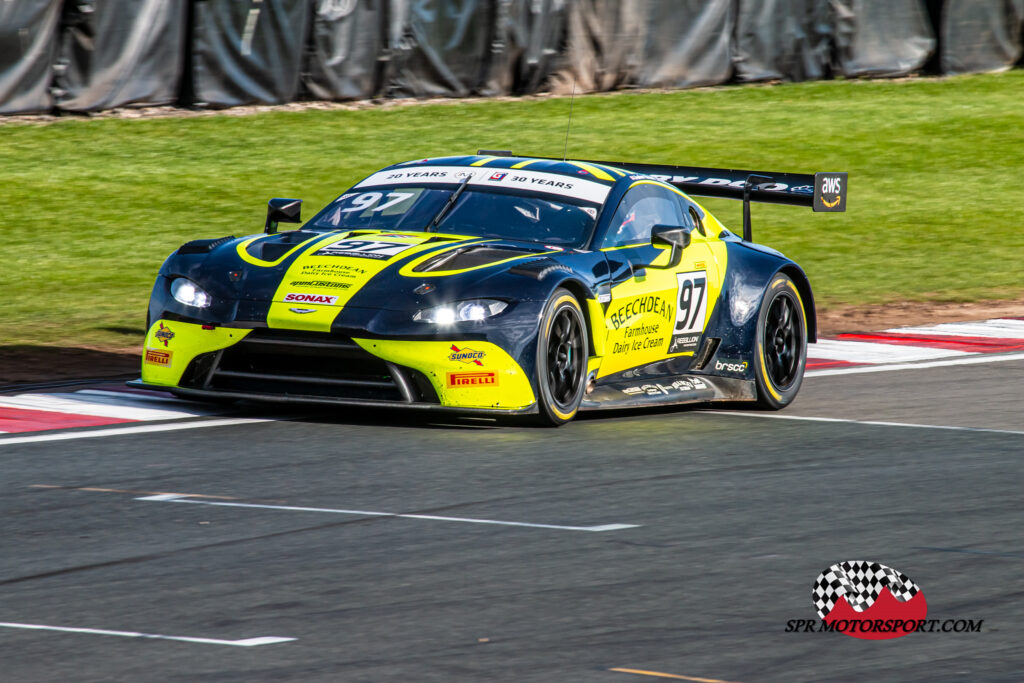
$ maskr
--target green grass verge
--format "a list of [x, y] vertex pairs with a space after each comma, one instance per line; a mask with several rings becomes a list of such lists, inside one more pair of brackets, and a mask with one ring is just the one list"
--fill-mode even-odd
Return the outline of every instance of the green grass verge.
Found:
[[[47, 125], [11, 123], [0, 125], [0, 164], [4, 189], [0, 282], [0, 345], [19, 343], [132, 347], [140, 342], [146, 303], [155, 272], [165, 256], [186, 239], [260, 232], [269, 196], [303, 197], [307, 213], [316, 210], [359, 178], [387, 164], [406, 159], [495, 148], [542, 155], [561, 155], [569, 102], [566, 98], [506, 102], [470, 101], [351, 111], [276, 112], [245, 116], [134, 120], [66, 120]], [[631, 160], [784, 171], [844, 170], [851, 172], [847, 214], [819, 214], [797, 207], [754, 206], [754, 236], [799, 261], [809, 273], [820, 304], [883, 304], [898, 300], [1018, 299], [1024, 292], [1021, 155], [1024, 148], [1024, 70], [940, 80], [828, 82], [661, 93], [577, 96], [569, 145], [569, 157]], [[740, 203], [710, 199], [703, 203], [726, 224], [740, 230]]]

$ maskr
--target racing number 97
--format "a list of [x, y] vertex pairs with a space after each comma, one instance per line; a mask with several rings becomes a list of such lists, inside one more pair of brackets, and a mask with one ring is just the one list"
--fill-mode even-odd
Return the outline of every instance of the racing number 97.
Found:
[[[697, 326], [698, 321], [705, 308], [705, 300], [707, 281], [704, 271], [693, 273], [680, 274], [678, 283], [679, 287], [679, 293], [675, 332], [690, 332]], [[704, 320], [700, 320], [701, 328]]]

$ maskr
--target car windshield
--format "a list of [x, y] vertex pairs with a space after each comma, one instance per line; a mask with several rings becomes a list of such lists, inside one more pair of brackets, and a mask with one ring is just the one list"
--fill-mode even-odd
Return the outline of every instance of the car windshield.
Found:
[[[461, 194], [434, 231], [462, 235], [535, 242], [562, 246], [582, 247], [590, 235], [599, 209], [599, 204], [563, 197], [553, 197], [502, 188], [479, 189], [469, 185]], [[417, 186], [402, 185], [395, 187], [370, 187], [343, 194], [311, 220], [308, 227], [335, 229], [371, 229], [416, 231], [428, 229], [431, 222], [455, 190], [455, 186]]]

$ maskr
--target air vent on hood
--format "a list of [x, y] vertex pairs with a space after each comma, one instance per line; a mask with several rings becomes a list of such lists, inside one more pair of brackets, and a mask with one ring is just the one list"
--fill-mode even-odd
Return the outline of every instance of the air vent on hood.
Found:
[[297, 245], [312, 238], [322, 236], [322, 233], [299, 230], [294, 230], [275, 234], [258, 240], [248, 245], [247, 250], [250, 255], [265, 261], [275, 261]]
[[217, 247], [237, 238], [233, 235], [219, 238], [193, 240], [181, 246], [176, 253], [180, 254], [193, 254], [208, 253]]
[[483, 245], [458, 248], [444, 252], [433, 257], [416, 266], [412, 271], [417, 272], [427, 272], [439, 270], [461, 270], [489, 265], [495, 263], [516, 257], [533, 255], [538, 252], [520, 249], [492, 247]]

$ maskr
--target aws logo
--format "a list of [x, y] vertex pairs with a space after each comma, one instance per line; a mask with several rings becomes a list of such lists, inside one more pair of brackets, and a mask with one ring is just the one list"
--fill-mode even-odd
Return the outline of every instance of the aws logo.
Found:
[[723, 359], [716, 359], [715, 366], [715, 370], [742, 374], [746, 373], [749, 366], [749, 361], [743, 361]]
[[815, 211], [845, 211], [845, 197], [847, 181], [847, 173], [815, 173], [815, 186], [814, 207]]

